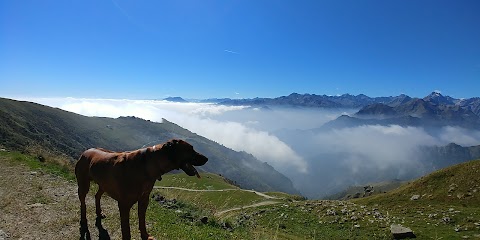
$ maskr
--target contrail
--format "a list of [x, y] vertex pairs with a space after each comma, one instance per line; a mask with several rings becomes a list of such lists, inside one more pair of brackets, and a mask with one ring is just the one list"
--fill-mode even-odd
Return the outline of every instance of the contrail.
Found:
[[140, 28], [147, 32], [149, 32], [153, 33], [152, 29], [149, 28], [144, 25], [139, 23], [139, 22], [134, 20], [134, 19], [130, 14], [129, 16], [128, 12], [123, 9], [116, 1], [117, 0], [111, 0], [111, 1], [118, 10], [134, 25], [135, 25]]
[[224, 51], [228, 53], [235, 54], [240, 54], [240, 53], [233, 51], [225, 49]]

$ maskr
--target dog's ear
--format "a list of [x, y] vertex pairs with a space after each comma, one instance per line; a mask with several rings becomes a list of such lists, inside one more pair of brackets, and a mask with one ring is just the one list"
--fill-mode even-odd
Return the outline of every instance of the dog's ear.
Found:
[[167, 147], [171, 147], [180, 143], [180, 141], [176, 139], [175, 139], [168, 141], [166, 144]]
[[173, 146], [177, 143], [176, 140], [170, 140], [172, 141], [168, 141], [165, 145], [168, 149], [169, 148]]
[[170, 158], [173, 160], [175, 149], [175, 145], [179, 144], [178, 143], [178, 141], [174, 139], [175, 140], [171, 140], [165, 143], [163, 148]]

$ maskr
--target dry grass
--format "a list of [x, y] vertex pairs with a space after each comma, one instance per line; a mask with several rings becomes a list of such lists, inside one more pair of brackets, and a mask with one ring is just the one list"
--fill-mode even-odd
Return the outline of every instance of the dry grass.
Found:
[[[79, 238], [79, 204], [76, 185], [73, 181], [46, 173], [42, 170], [33, 170], [25, 164], [14, 161], [0, 154], [0, 228], [12, 239], [50, 239], [54, 240]], [[102, 197], [102, 204], [105, 212], [111, 215], [103, 221], [105, 228], [109, 228], [110, 238], [117, 239], [121, 238], [119, 227], [119, 217], [116, 202], [108, 197]], [[95, 225], [95, 208], [93, 195], [95, 191], [91, 191], [90, 196], [87, 197], [87, 207], [90, 233], [94, 239], [98, 239], [98, 231]]]

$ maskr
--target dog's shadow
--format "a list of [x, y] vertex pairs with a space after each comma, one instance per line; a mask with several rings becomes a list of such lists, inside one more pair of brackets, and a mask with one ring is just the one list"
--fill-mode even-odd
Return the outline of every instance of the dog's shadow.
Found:
[[[109, 240], [111, 239], [108, 232], [105, 228], [104, 229], [101, 222], [102, 218], [101, 217], [97, 217], [95, 222], [95, 226], [96, 226], [99, 232], [98, 239], [101, 240]], [[80, 229], [80, 240], [91, 240], [90, 231], [89, 233], [88, 226], [81, 226]]]

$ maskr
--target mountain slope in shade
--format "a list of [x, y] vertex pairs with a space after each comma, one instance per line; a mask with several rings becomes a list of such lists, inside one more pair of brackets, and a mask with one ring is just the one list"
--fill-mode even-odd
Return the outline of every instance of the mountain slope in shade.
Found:
[[474, 98], [460, 100], [457, 104], [457, 105], [465, 109], [467, 109], [471, 111], [477, 115], [480, 116], [480, 98], [478, 97]]
[[198, 168], [202, 170], [220, 174], [236, 182], [243, 188], [254, 189], [261, 191], [280, 191], [298, 194], [291, 181], [268, 164], [260, 162], [250, 154], [234, 151], [165, 120], [161, 123], [152, 122], [134, 117], [122, 117], [115, 119], [110, 118], [88, 117], [54, 108], [28, 102], [23, 102], [0, 98], [0, 147], [17, 150], [25, 150], [32, 146], [38, 146], [56, 152], [64, 153], [71, 157], [73, 162], [85, 150], [92, 147], [101, 147], [117, 151], [121, 151], [137, 149], [166, 141], [172, 138], [182, 138], [189, 142], [200, 152], [209, 158], [208, 164]]

